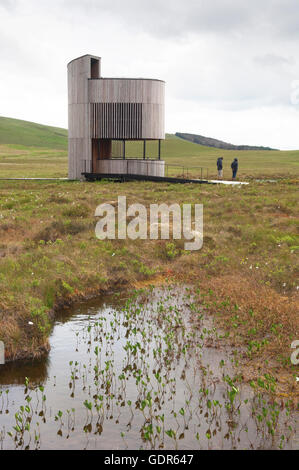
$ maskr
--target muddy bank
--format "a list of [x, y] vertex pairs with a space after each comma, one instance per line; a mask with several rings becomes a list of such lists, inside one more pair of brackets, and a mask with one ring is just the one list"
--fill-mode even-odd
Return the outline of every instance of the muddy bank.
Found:
[[100, 288], [88, 288], [83, 292], [76, 292], [71, 295], [67, 294], [64, 298], [60, 298], [52, 309], [47, 312], [47, 317], [51, 325], [51, 327], [48, 332], [48, 336], [44, 338], [42, 344], [38, 344], [40, 336], [39, 332], [35, 332], [38, 333], [34, 339], [34, 332], [28, 322], [22, 322], [20, 325], [23, 333], [28, 337], [28, 344], [32, 343], [31, 337], [35, 343], [36, 342], [34, 348], [29, 348], [27, 347], [13, 351], [13, 352], [6, 348], [5, 353], [5, 362], [9, 363], [11, 362], [37, 360], [45, 356], [50, 351], [49, 336], [50, 336], [56, 319], [60, 312], [75, 305], [80, 302], [87, 301], [94, 299], [100, 299], [118, 292], [124, 293], [124, 292], [142, 288], [150, 285], [159, 286], [167, 283], [166, 278], [160, 275], [152, 278], [133, 282], [129, 282], [124, 279], [120, 281], [115, 281], [110, 283], [104, 287]]

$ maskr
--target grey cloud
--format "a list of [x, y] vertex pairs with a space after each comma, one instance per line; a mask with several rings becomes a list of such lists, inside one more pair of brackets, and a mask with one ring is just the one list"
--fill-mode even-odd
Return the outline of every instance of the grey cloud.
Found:
[[104, 0], [64, 0], [64, 5], [69, 8], [75, 8], [80, 10], [86, 14], [87, 12], [99, 14], [103, 13], [110, 14], [112, 19], [118, 20], [126, 24], [130, 24], [130, 28], [142, 30], [159, 37], [183, 36], [190, 33], [211, 32], [220, 31], [220, 32], [233, 30], [245, 24], [250, 25], [254, 18], [248, 14], [248, 9], [244, 7], [234, 0], [215, 0], [211, 3], [204, 0], [191, 0], [185, 2], [174, 0], [150, 0], [152, 1], [129, 0], [125, 1], [115, 0], [108, 1]]
[[[264, 108], [270, 109], [276, 106], [290, 107], [291, 82], [299, 79], [299, 62], [295, 60], [299, 45], [299, 0], [193, 0], [0, 0], [0, 15], [1, 19], [0, 38], [1, 107], [6, 100], [6, 109], [10, 109], [11, 99], [7, 100], [3, 91], [10, 88], [10, 79], [18, 80], [20, 73], [33, 86], [20, 91], [20, 95], [28, 93], [33, 102], [40, 95], [44, 101], [36, 106], [36, 121], [47, 122], [49, 112], [48, 108], [53, 109], [53, 122], [62, 125], [58, 120], [65, 114], [66, 107], [62, 97], [66, 97], [66, 61], [85, 53], [103, 55], [103, 74], [122, 75], [143, 75], [165, 79], [167, 83], [168, 109], [173, 105], [174, 111], [166, 116], [169, 121], [178, 122], [181, 118], [180, 104], [187, 109], [194, 109], [194, 116], [199, 115], [202, 108], [211, 110], [210, 116], [217, 116], [217, 112], [255, 110], [257, 117]], [[23, 109], [23, 117], [30, 111], [17, 99], [15, 109]], [[189, 111], [185, 115], [186, 125], [193, 125], [188, 116]], [[43, 93], [44, 88], [48, 90], [48, 95]]]
[[240, 0], [215, 0], [211, 1], [203, 0], [189, 0], [184, 2], [180, 0], [148, 0], [144, 1], [136, 0], [79, 0], [64, 0], [63, 3], [67, 8], [78, 9], [85, 14], [91, 13], [96, 14], [109, 14], [111, 18], [129, 25], [134, 30], [138, 29], [158, 37], [171, 37], [185, 36], [193, 33], [197, 34], [208, 33], [218, 33], [230, 35], [241, 32], [247, 34], [249, 40], [254, 33], [264, 35], [268, 34], [277, 36], [294, 34], [299, 35], [299, 4], [297, 0], [253, 0], [249, 2]]
[[12, 10], [16, 7], [17, 0], [0, 0], [0, 7], [1, 7], [9, 11]]
[[273, 54], [267, 54], [260, 56], [255, 56], [253, 60], [255, 64], [268, 67], [273, 67], [287, 65], [293, 65], [294, 63], [294, 59], [287, 58], [279, 55]]
[[41, 61], [39, 57], [34, 57], [31, 50], [28, 50], [25, 45], [18, 39], [17, 39], [7, 32], [0, 31], [1, 57], [0, 63], [0, 67], [1, 73], [8, 66], [10, 71], [14, 70], [20, 73], [24, 74], [24, 72], [29, 73], [33, 73], [37, 76], [42, 76], [41, 65]]

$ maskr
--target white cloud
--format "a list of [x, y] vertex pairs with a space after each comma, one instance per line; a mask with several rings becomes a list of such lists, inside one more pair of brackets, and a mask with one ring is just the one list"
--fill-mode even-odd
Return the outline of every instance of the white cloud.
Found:
[[60, 126], [67, 127], [66, 63], [72, 59], [87, 53], [102, 56], [102, 75], [107, 76], [140, 76], [165, 79], [167, 93], [166, 128], [168, 132], [183, 131], [208, 135], [238, 144], [262, 145], [283, 148], [299, 148], [298, 123], [299, 107], [291, 103], [292, 83], [299, 78], [299, 65], [296, 59], [299, 43], [299, 5], [297, 0], [253, 0], [249, 2], [238, 0], [150, 0], [50, 0], [0, 0], [0, 114]]

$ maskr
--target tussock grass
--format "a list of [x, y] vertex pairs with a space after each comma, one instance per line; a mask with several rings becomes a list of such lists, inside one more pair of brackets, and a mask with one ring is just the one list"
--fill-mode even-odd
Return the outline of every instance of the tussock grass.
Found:
[[297, 397], [295, 377], [296, 373], [296, 366], [290, 364], [290, 343], [298, 336], [298, 296], [288, 296], [284, 293], [276, 291], [253, 276], [249, 277], [238, 277], [234, 274], [229, 274], [210, 279], [207, 286], [204, 281], [200, 282], [200, 287], [199, 301], [204, 304], [206, 310], [214, 316], [216, 325], [225, 331], [226, 335], [234, 349], [241, 352], [241, 359], [243, 363], [243, 379], [247, 382], [255, 383], [262, 376], [270, 376], [278, 378], [281, 385], [279, 389], [282, 394], [286, 392], [290, 395]]
[[[264, 373], [272, 373], [290, 393], [294, 393], [294, 368], [290, 363], [290, 345], [293, 338], [298, 339], [298, 314], [299, 276], [298, 259], [299, 243], [298, 188], [299, 165], [298, 152], [248, 151], [244, 152], [226, 151], [205, 147], [168, 135], [162, 146], [162, 156], [169, 164], [206, 167], [210, 178], [216, 177], [216, 160], [219, 155], [224, 156], [224, 178], [230, 178], [230, 162], [236, 155], [240, 161], [239, 179], [279, 178], [274, 184], [253, 182], [247, 187], [231, 187], [200, 185], [176, 185], [164, 183], [136, 182], [125, 184], [106, 182], [95, 183], [31, 181], [0, 181], [0, 340], [4, 340], [8, 359], [38, 356], [47, 350], [49, 336], [57, 308], [82, 298], [107, 292], [116, 287], [128, 288], [157, 279], [174, 279], [200, 288], [200, 300], [214, 316], [217, 323], [229, 334], [228, 340], [238, 348], [244, 348], [244, 379], [251, 380]], [[183, 240], [132, 240], [98, 241], [94, 232], [96, 222], [93, 214], [98, 203], [116, 201], [118, 195], [126, 195], [128, 204], [138, 202], [148, 206], [152, 203], [202, 203], [204, 207], [204, 247], [198, 252], [185, 252]], [[0, 120], [0, 177], [61, 177], [67, 175], [67, 142], [66, 131], [13, 120]], [[126, 145], [127, 154], [133, 156], [140, 150], [137, 142]], [[156, 156], [157, 143], [147, 143], [148, 157]], [[169, 175], [181, 174], [181, 169], [169, 168]], [[201, 176], [195, 168], [189, 175]]]
[[[52, 327], [55, 309], [79, 299], [107, 292], [116, 287], [128, 288], [143, 281], [165, 278], [188, 282], [199, 288], [204, 297], [199, 299], [216, 318], [216, 325], [222, 326], [229, 334], [228, 340], [238, 348], [244, 348], [244, 378], [248, 381], [268, 372], [282, 380], [289, 393], [294, 393], [294, 367], [290, 363], [290, 342], [298, 337], [298, 273], [299, 221], [297, 207], [297, 184], [286, 180], [275, 184], [254, 183], [242, 188], [144, 183], [138, 182], [127, 184], [104, 182], [99, 183], [41, 182], [0, 182], [0, 231], [1, 235], [0, 258], [0, 339], [5, 341], [7, 354], [9, 359], [41, 355], [48, 347], [48, 337]], [[130, 240], [100, 241], [96, 239], [94, 231], [96, 221], [93, 215], [97, 204], [115, 200], [118, 194], [127, 196], [128, 205], [137, 201], [146, 205], [156, 202], [204, 203], [204, 246], [199, 252], [185, 252], [183, 240]]]

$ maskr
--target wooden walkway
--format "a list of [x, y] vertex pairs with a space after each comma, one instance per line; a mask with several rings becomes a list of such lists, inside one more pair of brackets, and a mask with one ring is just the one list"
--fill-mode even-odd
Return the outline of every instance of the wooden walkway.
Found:
[[88, 181], [93, 181], [105, 179], [110, 179], [119, 181], [123, 182], [128, 181], [146, 181], [161, 182], [178, 183], [182, 184], [186, 183], [203, 184], [214, 184], [237, 185], [250, 184], [246, 182], [232, 181], [214, 180], [200, 179], [196, 179], [181, 177], [167, 177], [143, 175], [123, 174], [110, 174], [88, 173], [81, 173], [86, 179]]
[[[81, 173], [86, 179], [88, 181], [93, 181], [105, 179], [110, 179], [119, 181], [123, 182], [128, 181], [149, 181], [160, 182], [179, 183], [184, 184], [184, 183], [207, 184], [219, 184], [235, 186], [236, 185], [248, 185], [248, 182], [234, 181], [213, 180], [201, 179], [193, 179], [182, 177], [165, 177], [142, 175], [118, 174], [109, 174], [87, 173]], [[67, 178], [58, 177], [56, 178], [45, 178], [17, 177], [15, 178], [0, 178], [0, 181], [67, 181], [77, 181]]]

